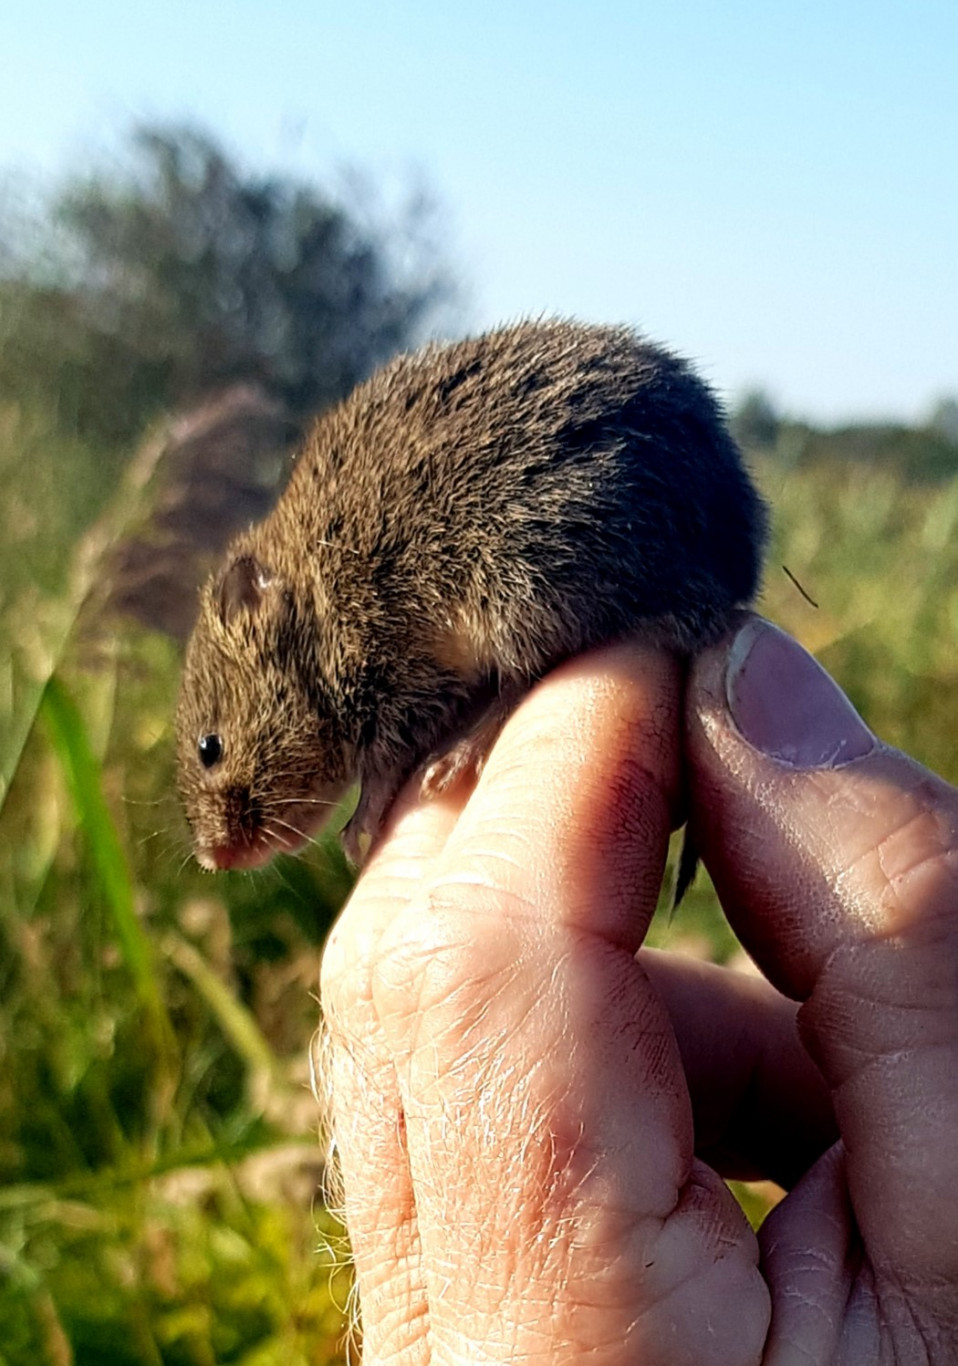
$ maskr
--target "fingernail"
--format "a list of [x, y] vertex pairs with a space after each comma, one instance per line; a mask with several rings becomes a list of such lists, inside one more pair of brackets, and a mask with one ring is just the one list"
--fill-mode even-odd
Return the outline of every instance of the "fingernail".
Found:
[[877, 742], [847, 698], [817, 661], [790, 637], [763, 619], [752, 618], [744, 625], [730, 647], [726, 671], [726, 698], [736, 726], [747, 742], [762, 753], [796, 768], [836, 768], [871, 751]]

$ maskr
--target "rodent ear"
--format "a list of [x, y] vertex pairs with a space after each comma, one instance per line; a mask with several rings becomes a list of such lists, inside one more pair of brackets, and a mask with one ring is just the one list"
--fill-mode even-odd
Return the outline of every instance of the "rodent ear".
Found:
[[267, 569], [252, 555], [244, 555], [237, 558], [226, 571], [219, 588], [219, 608], [222, 621], [227, 627], [241, 610], [252, 613], [257, 610], [272, 579], [272, 573]]

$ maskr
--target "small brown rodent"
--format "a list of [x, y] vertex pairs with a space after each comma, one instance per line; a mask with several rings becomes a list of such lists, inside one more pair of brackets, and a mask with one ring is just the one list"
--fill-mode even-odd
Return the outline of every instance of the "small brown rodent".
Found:
[[231, 543], [222, 570], [206, 585], [186, 660], [177, 717], [180, 785], [199, 861], [206, 868], [250, 868], [303, 843], [356, 779], [363, 795], [348, 832], [352, 852], [359, 832], [375, 833], [397, 789], [419, 768], [426, 788], [439, 789], [483, 754], [522, 693], [557, 662], [591, 646], [634, 633], [687, 653], [718, 637], [733, 611], [756, 593], [766, 516], [710, 389], [680, 359], [623, 328], [554, 321], [522, 323], [469, 340], [397, 358], [315, 422], [283, 495], [270, 516]]

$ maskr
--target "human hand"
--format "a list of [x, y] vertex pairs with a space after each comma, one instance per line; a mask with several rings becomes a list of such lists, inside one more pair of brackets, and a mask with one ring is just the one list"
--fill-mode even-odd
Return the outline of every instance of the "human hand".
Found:
[[[751, 625], [698, 660], [688, 689], [686, 746], [691, 810], [697, 838], [732, 923], [769, 982], [637, 950], [653, 910], [681, 790], [681, 678], [674, 660], [628, 644], [570, 662], [539, 686], [508, 723], [474, 792], [400, 806], [329, 943], [322, 972], [334, 1119], [361, 1298], [366, 1361], [577, 1361], [712, 1365], [955, 1361], [958, 1344], [958, 1033], [955, 912], [958, 794], [915, 764], [875, 742], [817, 667], [773, 628]], [[755, 1238], [717, 1172], [771, 1175], [794, 1187]]]

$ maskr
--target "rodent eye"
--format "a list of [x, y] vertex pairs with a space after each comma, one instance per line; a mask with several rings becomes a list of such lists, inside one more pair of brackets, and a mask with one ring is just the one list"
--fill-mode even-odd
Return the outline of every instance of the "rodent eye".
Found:
[[222, 742], [218, 734], [211, 733], [200, 737], [198, 744], [198, 752], [200, 760], [205, 768], [211, 768], [222, 758]]

